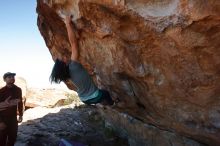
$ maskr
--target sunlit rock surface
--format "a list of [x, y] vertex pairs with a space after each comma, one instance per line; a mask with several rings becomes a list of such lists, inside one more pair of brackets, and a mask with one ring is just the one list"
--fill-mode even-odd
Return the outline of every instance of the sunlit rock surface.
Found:
[[31, 108], [40, 106], [43, 107], [55, 107], [55, 106], [64, 104], [65, 100], [66, 100], [71, 97], [75, 97], [75, 103], [77, 99], [80, 103], [77, 93], [76, 95], [76, 92], [70, 90], [68, 91], [64, 89], [48, 88], [42, 88], [44, 89], [36, 88], [29, 88], [28, 91], [26, 102], [26, 107]]
[[38, 25], [39, 29], [53, 58], [53, 59], [66, 57], [70, 59], [70, 45], [68, 41], [66, 29], [63, 20], [66, 15], [73, 14], [75, 23], [79, 31], [80, 61], [92, 75], [94, 80], [100, 88], [104, 88], [110, 91], [114, 98], [118, 97], [127, 104], [119, 111], [125, 112], [142, 121], [154, 125], [158, 128], [171, 131], [210, 145], [220, 145], [220, 40], [220, 1], [216, 0], [165, 0], [161, 1], [155, 0], [37, 0]]

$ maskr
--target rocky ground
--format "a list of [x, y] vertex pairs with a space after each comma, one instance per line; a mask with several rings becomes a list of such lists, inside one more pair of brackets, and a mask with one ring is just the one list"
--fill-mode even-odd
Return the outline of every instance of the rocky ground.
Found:
[[145, 123], [140, 119], [134, 116], [130, 115], [126, 112], [122, 110], [120, 105], [124, 102], [121, 102], [111, 107], [95, 106], [86, 106], [81, 102], [75, 92], [51, 89], [29, 89], [26, 100], [26, 110], [24, 113], [23, 122], [19, 124], [17, 141], [15, 146], [58, 146], [61, 139], [71, 140], [69, 141], [79, 142], [87, 146], [160, 146], [205, 146], [202, 144], [197, 142], [192, 139], [183, 136], [154, 125]]
[[29, 109], [24, 113], [24, 118], [23, 122], [19, 125], [17, 142], [16, 142], [15, 146], [58, 146], [60, 139], [64, 138], [65, 139], [80, 142], [86, 145], [93, 146], [127, 146], [128, 144], [127, 140], [119, 137], [115, 131], [111, 128], [107, 126], [100, 114], [97, 107], [93, 106], [86, 106], [84, 105], [76, 106], [73, 104], [65, 106], [52, 108], [40, 107]]

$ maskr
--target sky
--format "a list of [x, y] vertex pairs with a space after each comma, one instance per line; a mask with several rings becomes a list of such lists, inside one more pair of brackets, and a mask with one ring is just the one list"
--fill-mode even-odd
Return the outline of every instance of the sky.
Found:
[[17, 75], [26, 79], [28, 87], [45, 88], [61, 87], [63, 88], [67, 87], [63, 84], [59, 85], [51, 84], [49, 81], [49, 77], [54, 63], [51, 55], [46, 45], [44, 40], [39, 31], [37, 25], [36, 0], [1, 0], [0, 3], [0, 77], [6, 72], [15, 72]]

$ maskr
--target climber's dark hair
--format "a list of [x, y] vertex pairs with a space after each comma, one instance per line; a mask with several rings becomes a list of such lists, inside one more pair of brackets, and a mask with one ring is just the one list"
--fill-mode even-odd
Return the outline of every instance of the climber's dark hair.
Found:
[[56, 59], [55, 63], [52, 70], [50, 77], [50, 79], [49, 79], [51, 83], [60, 83], [61, 81], [65, 81], [70, 78], [68, 65], [66, 65], [66, 63], [58, 59]]

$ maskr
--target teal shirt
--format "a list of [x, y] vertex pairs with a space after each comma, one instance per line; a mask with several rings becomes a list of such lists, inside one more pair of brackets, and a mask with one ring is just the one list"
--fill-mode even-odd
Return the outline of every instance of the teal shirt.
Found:
[[77, 92], [79, 96], [82, 101], [86, 101], [94, 98], [98, 96], [99, 92], [99, 91], [97, 87], [90, 76], [86, 70], [80, 63], [75, 61], [71, 61], [69, 65], [69, 69], [70, 77], [73, 83], [74, 83], [77, 88]]

